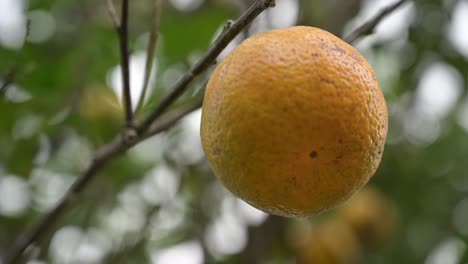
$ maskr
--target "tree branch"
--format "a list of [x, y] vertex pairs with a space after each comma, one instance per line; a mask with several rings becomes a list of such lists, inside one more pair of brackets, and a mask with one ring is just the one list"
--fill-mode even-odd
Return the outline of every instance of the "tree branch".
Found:
[[151, 137], [169, 129], [181, 119], [192, 112], [198, 109], [202, 106], [203, 102], [203, 97], [199, 97], [190, 104], [179, 109], [173, 111], [167, 114], [153, 124], [148, 131], [142, 137], [143, 140]]
[[[78, 178], [65, 194], [55, 207], [48, 212], [36, 223], [14, 241], [12, 248], [8, 250], [8, 254], [5, 258], [5, 264], [14, 264], [20, 259], [23, 252], [31, 245], [45, 234], [61, 217], [74, 203], [79, 196], [102, 169], [111, 161], [124, 153], [130, 148], [142, 141], [152, 136], [168, 129], [187, 114], [200, 107], [202, 102], [202, 98], [195, 99], [192, 104], [168, 114], [158, 122], [154, 122], [168, 106], [172, 104], [187, 88], [196, 75], [200, 74], [214, 62], [216, 58], [235, 36], [263, 11], [274, 4], [274, 0], [257, 0], [255, 4], [228, 29], [222, 35], [203, 58], [200, 62], [175, 85], [176, 92], [169, 96], [161, 103], [149, 118], [139, 126], [138, 133], [134, 141], [128, 142], [120, 135], [97, 152], [94, 159], [88, 167]], [[124, 9], [129, 8], [123, 3]], [[126, 22], [127, 18], [121, 20]], [[122, 0], [126, 2], [129, 0]], [[166, 99], [173, 98], [172, 100]]]
[[14, 81], [17, 70], [17, 69], [16, 65], [12, 65], [14, 66], [11, 66], [2, 78], [1, 81], [2, 81], [0, 87], [0, 97], [4, 96], [5, 95], [7, 90], [10, 85]]
[[161, 0], [153, 0], [152, 13], [152, 21], [151, 25], [149, 41], [147, 49], [147, 53], [146, 62], [144, 73], [144, 80], [141, 94], [135, 111], [135, 116], [143, 106], [149, 83], [152, 71], [152, 68], [154, 61], [155, 54], [157, 49], [157, 45], [159, 34], [159, 24], [161, 12]]
[[64, 212], [74, 201], [77, 197], [85, 188], [94, 177], [99, 170], [101, 169], [113, 158], [124, 152], [126, 148], [122, 141], [119, 137], [111, 143], [107, 145], [100, 151], [96, 154], [94, 159], [88, 167], [83, 173], [73, 184], [64, 196], [53, 209], [48, 212], [43, 218], [27, 231], [23, 236], [19, 237], [8, 251], [10, 255], [7, 255], [5, 259], [5, 263], [17, 263], [22, 253], [26, 250], [28, 246], [34, 243], [35, 241], [46, 233], [60, 217]]
[[136, 131], [140, 134], [144, 132], [167, 108], [183, 94], [190, 84], [195, 78], [197, 76], [207, 69], [210, 65], [214, 63], [217, 57], [232, 40], [249, 24], [261, 13], [268, 8], [275, 6], [275, 0], [257, 0], [241, 17], [232, 24], [230, 28], [223, 33], [212, 46], [208, 53], [197, 62], [174, 86], [170, 93], [165, 97], [164, 97], [143, 122], [136, 127]]
[[8, 251], [11, 255], [6, 257], [5, 263], [15, 263], [27, 247], [32, 244], [40, 237], [44, 235], [63, 214], [68, 207], [72, 206], [77, 197], [83, 192], [86, 187], [94, 178], [97, 172], [100, 170], [112, 160], [122, 154], [127, 150], [137, 144], [151, 137], [169, 129], [174, 126], [177, 122], [188, 114], [196, 110], [202, 106], [203, 96], [201, 96], [188, 105], [169, 113], [153, 124], [145, 134], [138, 138], [134, 144], [127, 146], [122, 138], [118, 137], [110, 143], [97, 152], [96, 156], [92, 162], [82, 175], [77, 179], [64, 196], [53, 209], [46, 214], [43, 218], [24, 235], [16, 240], [12, 248]]
[[113, 0], [107, 0], [107, 6], [108, 12], [114, 27], [117, 29], [120, 27], [120, 23], [116, 12]]
[[130, 88], [130, 73], [129, 58], [128, 35], [128, 0], [122, 0], [122, 12], [120, 25], [117, 29], [119, 37], [120, 48], [121, 66], [122, 71], [123, 93], [123, 99], [125, 115], [126, 124], [127, 128], [132, 128], [134, 124], [133, 123], [133, 113]]
[[383, 19], [396, 10], [408, 0], [399, 0], [393, 4], [388, 6], [384, 8], [377, 14], [372, 18], [354, 30], [349, 34], [345, 37], [343, 38], [345, 42], [352, 43], [354, 42], [358, 39], [366, 35], [372, 34], [374, 31], [376, 27]]

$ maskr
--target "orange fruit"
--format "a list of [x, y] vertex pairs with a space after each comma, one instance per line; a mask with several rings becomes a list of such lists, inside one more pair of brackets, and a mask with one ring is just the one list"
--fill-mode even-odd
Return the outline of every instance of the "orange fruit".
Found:
[[386, 242], [392, 238], [397, 228], [399, 220], [397, 207], [394, 202], [386, 197], [382, 192], [375, 188], [371, 187], [366, 187], [361, 191], [350, 199], [338, 212], [342, 219], [350, 225], [365, 247], [372, 249], [380, 247]]
[[113, 91], [110, 88], [97, 85], [86, 88], [81, 95], [80, 101], [78, 107], [79, 114], [86, 120], [99, 121], [105, 121], [111, 119], [116, 120], [121, 118], [123, 112], [121, 106], [117, 97]]
[[367, 183], [378, 167], [383, 151], [388, 121], [386, 104], [373, 69], [358, 51], [332, 34], [316, 28], [300, 26], [260, 33], [244, 41], [217, 66], [208, 83], [203, 106], [201, 126], [201, 138], [207, 158], [215, 174], [230, 191], [253, 206], [272, 214], [293, 217], [303, 217], [335, 207]]
[[363, 252], [358, 239], [349, 225], [340, 219], [333, 218], [320, 222], [316, 225], [310, 224], [308, 228], [303, 228], [302, 232], [294, 236], [297, 239], [292, 246], [296, 256], [298, 264], [345, 264], [362, 263]]

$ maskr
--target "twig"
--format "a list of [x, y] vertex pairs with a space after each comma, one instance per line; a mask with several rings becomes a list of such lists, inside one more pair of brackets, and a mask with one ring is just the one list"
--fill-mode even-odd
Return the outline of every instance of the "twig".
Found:
[[11, 255], [6, 257], [5, 263], [15, 263], [25, 249], [40, 237], [47, 232], [65, 211], [69, 207], [71, 206], [76, 199], [83, 191], [90, 182], [95, 176], [98, 171], [108, 164], [108, 162], [122, 154], [135, 145], [153, 136], [169, 129], [174, 126], [177, 122], [188, 114], [200, 108], [203, 100], [203, 95], [188, 105], [167, 114], [151, 126], [147, 133], [138, 138], [134, 144], [130, 145], [126, 145], [124, 141], [121, 137], [117, 137], [110, 143], [97, 152], [96, 156], [83, 174], [77, 179], [64, 196], [51, 211], [50, 211], [34, 226], [29, 230], [24, 235], [20, 237], [9, 251]]
[[122, 71], [123, 91], [123, 96], [125, 115], [126, 124], [127, 128], [132, 128], [134, 124], [133, 123], [133, 113], [130, 88], [130, 73], [129, 58], [128, 35], [128, 0], [122, 0], [122, 9], [121, 22], [118, 28], [119, 39], [120, 47], [121, 67]]
[[147, 48], [147, 52], [146, 63], [144, 73], [144, 78], [142, 90], [135, 112], [135, 117], [143, 106], [149, 83], [152, 71], [152, 67], [154, 62], [155, 53], [157, 49], [157, 44], [159, 35], [158, 30], [159, 32], [159, 24], [161, 12], [161, 0], [153, 0], [152, 15], [152, 20], [150, 32], [149, 43]]
[[384, 8], [377, 14], [372, 18], [351, 32], [348, 36], [344, 37], [344, 40], [349, 43], [353, 43], [354, 42], [358, 39], [366, 35], [372, 34], [378, 24], [387, 16], [392, 13], [396, 10], [408, 0], [400, 0]]
[[0, 96], [1, 96], [5, 95], [8, 88], [13, 81], [15, 77], [17, 69], [16, 65], [12, 65], [14, 66], [11, 66], [2, 78], [1, 80], [2, 82], [0, 86]]
[[[76, 199], [96, 176], [98, 172], [106, 166], [111, 161], [124, 153], [130, 148], [147, 138], [171, 127], [179, 120], [187, 114], [199, 107], [201, 103], [201, 98], [194, 101], [193, 105], [183, 108], [179, 111], [168, 114], [166, 118], [162, 118], [157, 122], [152, 122], [161, 115], [159, 113], [151, 118], [151, 122], [140, 126], [139, 132], [136, 136], [135, 141], [129, 142], [125, 141], [120, 135], [97, 152], [94, 159], [88, 167], [78, 178], [53, 209], [48, 212], [35, 224], [30, 228], [26, 230], [24, 234], [17, 238], [4, 260], [4, 264], [13, 264], [17, 262], [25, 250], [47, 232], [73, 204]], [[274, 0], [257, 0], [257, 2], [243, 15], [223, 35], [212, 47], [206, 56], [187, 75], [175, 87], [180, 90], [172, 102], [165, 102], [164, 110], [185, 90], [188, 85], [195, 77], [212, 64], [218, 55], [239, 32], [264, 10], [273, 4]]]
[[98, 171], [112, 159], [125, 151], [126, 149], [125, 145], [119, 137], [111, 143], [105, 146], [101, 151], [97, 153], [95, 157], [89, 166], [77, 180], [73, 184], [64, 196], [51, 211], [50, 211], [37, 223], [22, 236], [17, 239], [10, 250], [6, 251], [10, 253], [5, 259], [5, 263], [16, 263], [25, 249], [44, 234], [47, 232], [65, 211], [85, 188], [94, 177]]
[[203, 102], [203, 97], [199, 97], [199, 98], [195, 100], [190, 104], [184, 107], [182, 107], [167, 114], [153, 124], [148, 131], [142, 137], [143, 140], [151, 137], [159, 133], [168, 129], [174, 125], [177, 121], [184, 117], [188, 114], [198, 109], [202, 106]]
[[192, 81], [212, 64], [213, 64], [218, 56], [231, 41], [249, 24], [261, 13], [266, 9], [275, 5], [275, 0], [258, 0], [237, 20], [231, 25], [230, 29], [225, 31], [212, 46], [208, 53], [199, 60], [174, 86], [170, 93], [165, 97], [164, 97], [143, 122], [136, 127], [136, 131], [140, 134], [146, 130], [168, 107], [182, 95], [189, 86]]
[[107, 6], [108, 12], [114, 27], [117, 29], [120, 27], [119, 19], [118, 18], [115, 8], [113, 0], [107, 0]]

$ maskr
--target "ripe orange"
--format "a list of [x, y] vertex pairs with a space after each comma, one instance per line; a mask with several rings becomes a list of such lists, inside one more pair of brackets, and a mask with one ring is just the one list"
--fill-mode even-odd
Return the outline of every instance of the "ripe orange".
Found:
[[291, 246], [297, 257], [297, 264], [314, 264], [318, 263], [323, 264], [345, 264], [362, 263], [363, 251], [358, 239], [349, 225], [340, 219], [334, 218], [320, 222], [315, 225], [309, 224], [309, 227], [304, 227], [302, 231], [294, 236], [295, 240]]
[[381, 159], [387, 132], [388, 117], [385, 101], [373, 70], [357, 50], [328, 32], [313, 27], [293, 27], [258, 34], [246, 40], [219, 64], [209, 80], [203, 106], [201, 129], [202, 143], [209, 162], [215, 174], [229, 190], [252, 205], [266, 212], [283, 216], [303, 217], [332, 208], [348, 198], [365, 184], [375, 172]]
[[118, 99], [114, 92], [109, 88], [96, 85], [86, 88], [81, 95], [78, 109], [80, 114], [85, 120], [105, 122], [109, 120], [119, 120], [122, 115], [122, 109]]
[[372, 249], [378, 248], [391, 239], [397, 229], [399, 220], [397, 207], [394, 202], [386, 197], [382, 192], [375, 188], [371, 187], [367, 187], [362, 189], [359, 193], [352, 197], [349, 202], [342, 206], [338, 212], [342, 219], [349, 224], [365, 247]]

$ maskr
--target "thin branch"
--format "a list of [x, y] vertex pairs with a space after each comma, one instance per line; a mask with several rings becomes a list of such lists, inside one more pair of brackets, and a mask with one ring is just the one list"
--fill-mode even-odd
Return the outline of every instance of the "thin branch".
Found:
[[152, 13], [152, 20], [150, 32], [149, 43], [147, 48], [147, 52], [146, 63], [144, 73], [144, 80], [141, 94], [135, 111], [135, 115], [140, 111], [143, 106], [147, 92], [154, 62], [154, 59], [157, 48], [157, 44], [159, 35], [159, 24], [161, 13], [161, 0], [153, 0]]
[[129, 58], [128, 35], [128, 0], [122, 0], [122, 14], [120, 26], [118, 29], [120, 47], [121, 67], [122, 71], [123, 91], [123, 99], [124, 103], [125, 117], [127, 128], [133, 127], [133, 113], [131, 97], [130, 84], [130, 73]]
[[77, 197], [85, 188], [94, 177], [98, 171], [102, 169], [110, 160], [123, 153], [126, 149], [125, 145], [120, 137], [111, 143], [105, 146], [102, 150], [98, 152], [89, 166], [77, 180], [73, 184], [64, 196], [53, 209], [49, 211], [46, 215], [23, 235], [18, 238], [13, 245], [12, 248], [7, 251], [11, 255], [7, 255], [5, 259], [5, 263], [17, 263], [23, 252], [39, 238], [46, 234], [47, 232], [71, 204], [75, 201]]
[[376, 27], [383, 19], [396, 10], [406, 2], [409, 0], [400, 0], [384, 8], [377, 14], [372, 18], [351, 32], [348, 36], [344, 37], [344, 40], [349, 43], [353, 43], [354, 42], [358, 39], [362, 37], [373, 33]]
[[218, 55], [240, 31], [264, 10], [274, 4], [274, 0], [257, 0], [257, 2], [228, 29], [218, 41], [217, 40], [206, 56], [188, 73], [185, 76], [175, 87], [179, 90], [171, 102], [165, 102], [163, 107], [159, 106], [159, 110], [147, 122], [140, 126], [135, 140], [131, 142], [125, 141], [121, 135], [118, 136], [96, 153], [95, 157], [88, 167], [78, 178], [55, 207], [45, 214], [40, 220], [14, 241], [12, 248], [7, 251], [8, 253], [4, 260], [4, 264], [12, 264], [17, 263], [26, 249], [45, 234], [75, 202], [79, 196], [96, 176], [98, 172], [104, 168], [110, 162], [124, 153], [133, 146], [154, 135], [170, 128], [179, 120], [189, 113], [200, 107], [202, 102], [201, 97], [194, 101], [194, 103], [175, 112], [171, 112], [157, 122], [153, 122], [160, 115], [159, 111], [165, 110], [187, 87], [194, 78], [213, 63]]
[[196, 110], [202, 106], [203, 96], [201, 96], [188, 105], [167, 114], [162, 118], [153, 124], [145, 134], [138, 138], [134, 144], [130, 145], [126, 145], [121, 137], [118, 137], [100, 150], [89, 166], [81, 176], [77, 179], [64, 196], [51, 211], [50, 211], [34, 226], [26, 232], [23, 236], [19, 237], [13, 246], [8, 252], [11, 254], [5, 258], [5, 263], [16, 263], [24, 250], [47, 232], [68, 208], [73, 205], [77, 198], [95, 177], [97, 172], [106, 166], [110, 161], [119, 156], [135, 145], [149, 138], [173, 127], [177, 122], [188, 114]]
[[180, 108], [164, 115], [163, 117], [154, 123], [142, 137], [143, 140], [151, 137], [169, 129], [182, 118], [201, 107], [203, 103], [203, 97], [199, 97], [188, 105]]
[[10, 85], [14, 81], [17, 70], [17, 69], [16, 65], [12, 65], [14, 66], [11, 66], [2, 78], [1, 81], [2, 81], [0, 87], [0, 96], [4, 96], [5, 95], [7, 90]]
[[120, 27], [120, 23], [116, 12], [115, 7], [113, 0], [107, 0], [107, 6], [108, 12], [114, 27], [117, 29]]
[[144, 132], [168, 107], [182, 95], [189, 86], [189, 85], [195, 78], [197, 76], [207, 69], [210, 65], [214, 63], [217, 57], [232, 40], [249, 24], [261, 13], [268, 8], [275, 6], [275, 0], [257, 0], [242, 16], [231, 25], [230, 29], [225, 31], [212, 46], [206, 55], [201, 58], [174, 86], [170, 93], [165, 97], [158, 104], [143, 122], [136, 127], [136, 131], [140, 134]]

